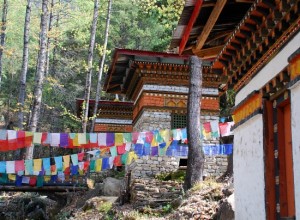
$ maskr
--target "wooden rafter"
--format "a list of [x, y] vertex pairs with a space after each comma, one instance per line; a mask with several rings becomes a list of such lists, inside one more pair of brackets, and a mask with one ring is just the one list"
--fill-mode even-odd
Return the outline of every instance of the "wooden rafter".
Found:
[[196, 54], [194, 54], [201, 58], [215, 58], [220, 52], [224, 46], [222, 45], [220, 46], [218, 46], [210, 48], [203, 49], [199, 51], [198, 50]]
[[200, 36], [198, 36], [196, 45], [195, 46], [193, 49], [193, 53], [196, 54], [201, 50], [210, 33], [223, 9], [227, 1], [228, 0], [218, 0], [215, 5], [213, 10], [210, 15], [208, 20], [201, 33]]

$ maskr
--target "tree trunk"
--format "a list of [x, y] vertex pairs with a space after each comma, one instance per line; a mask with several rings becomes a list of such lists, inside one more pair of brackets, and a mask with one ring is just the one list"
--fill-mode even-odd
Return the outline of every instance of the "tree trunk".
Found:
[[2, 77], [2, 61], [4, 48], [5, 44], [6, 34], [6, 27], [7, 17], [8, 5], [7, 0], [5, 0], [3, 1], [2, 18], [1, 32], [0, 43], [0, 87], [1, 89]]
[[95, 38], [97, 25], [99, 10], [99, 0], [95, 0], [94, 3], [94, 11], [91, 29], [90, 34], [91, 32], [90, 39], [89, 49], [88, 56], [88, 70], [86, 78], [85, 94], [84, 103], [85, 106], [83, 107], [84, 113], [82, 121], [82, 129], [85, 134], [87, 126], [88, 118], [89, 107], [90, 93], [91, 87], [92, 69], [93, 57], [95, 42]]
[[93, 132], [95, 123], [95, 119], [96, 119], [99, 101], [101, 96], [102, 84], [102, 77], [103, 71], [106, 55], [107, 45], [109, 33], [110, 17], [111, 14], [112, 0], [108, 0], [108, 5], [106, 23], [105, 34], [103, 50], [103, 54], [100, 61], [99, 65], [99, 69], [98, 76], [96, 93], [94, 109], [93, 110], [93, 116], [92, 123], [91, 127], [90, 132]]
[[20, 78], [20, 84], [18, 102], [19, 106], [18, 119], [18, 125], [19, 129], [23, 129], [24, 116], [23, 109], [24, 111], [24, 106], [26, 91], [26, 82], [28, 66], [29, 50], [29, 38], [30, 24], [31, 8], [31, 4], [32, 4], [31, 0], [28, 0], [27, 3], [25, 18], [24, 31], [23, 41], [24, 41], [23, 47], [23, 51], [22, 68]]
[[191, 188], [194, 184], [202, 180], [204, 164], [204, 154], [201, 143], [200, 138], [200, 115], [202, 90], [202, 61], [196, 56], [190, 56], [190, 81], [188, 101], [187, 136], [189, 141], [188, 146], [188, 151], [187, 168], [185, 181], [184, 185], [184, 189], [187, 190]]
[[[49, 73], [49, 69], [50, 53], [51, 40], [49, 36], [48, 36], [47, 45], [46, 62], [45, 76], [47, 77]], [[50, 8], [49, 23], [48, 30], [48, 34], [51, 32], [53, 24], [53, 19], [54, 15], [53, 17], [54, 0], [51, 0]]]
[[[43, 0], [42, 3], [41, 25], [40, 38], [40, 48], [38, 58], [37, 70], [35, 78], [35, 83], [34, 94], [31, 119], [29, 125], [29, 130], [33, 132], [35, 132], [36, 131], [39, 118], [40, 109], [41, 107], [42, 96], [42, 92], [45, 70], [46, 63], [47, 43], [47, 33], [48, 11], [48, 0]], [[33, 156], [34, 146], [32, 146], [26, 149], [26, 159], [32, 159]]]
[[[55, 77], [56, 73], [56, 68], [58, 64], [57, 56], [58, 46], [57, 47], [58, 43], [58, 38], [59, 37], [55, 36], [53, 42], [54, 48], [53, 46], [52, 59], [51, 66], [50, 70], [51, 68], [51, 72]], [[56, 21], [55, 27], [58, 28], [59, 26], [60, 15], [59, 12], [61, 11], [57, 10], [56, 19], [55, 23]], [[61, 1], [62, 0], [58, 0], [58, 4], [60, 5]]]

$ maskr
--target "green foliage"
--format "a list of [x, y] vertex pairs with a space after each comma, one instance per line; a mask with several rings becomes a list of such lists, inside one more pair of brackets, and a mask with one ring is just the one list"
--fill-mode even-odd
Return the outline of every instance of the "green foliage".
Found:
[[231, 116], [231, 110], [234, 106], [235, 102], [235, 91], [232, 89], [228, 89], [220, 98], [220, 107], [221, 109], [220, 116], [226, 117], [224, 116]]
[[181, 170], [177, 170], [177, 171], [169, 173], [163, 173], [155, 176], [155, 178], [162, 181], [166, 181], [171, 180], [179, 182], [184, 182], [185, 177], [186, 173], [185, 171]]
[[[89, 40], [94, 0], [83, 0], [61, 1], [56, 0], [52, 11], [54, 16], [53, 26], [48, 35], [50, 39], [49, 55], [49, 73], [44, 82], [41, 115], [38, 127], [39, 131], [58, 132], [66, 131], [75, 132], [81, 130], [80, 121], [77, 117], [76, 98], [83, 98], [86, 72]], [[184, 1], [168, 0], [131, 0], [118, 0], [113, 2], [107, 52], [108, 56], [116, 47], [122, 48], [161, 51], [165, 51], [168, 47], [172, 31], [177, 22]], [[0, 118], [4, 118], [6, 124], [10, 121], [17, 122], [16, 114], [19, 109], [18, 101], [19, 85], [19, 77], [22, 65], [23, 43], [23, 28], [26, 6], [26, 1], [20, 0], [9, 1], [6, 44], [4, 48], [3, 65], [3, 81], [0, 93]], [[41, 5], [37, 1], [33, 1], [30, 26], [29, 57], [29, 64], [27, 77], [26, 98], [23, 110], [25, 117], [25, 130], [30, 114], [30, 110], [32, 103], [32, 98], [39, 46], [40, 17]], [[93, 63], [92, 90], [91, 98], [95, 98], [95, 93], [97, 80], [98, 62], [103, 52], [104, 31], [107, 8], [107, 0], [100, 0], [100, 11], [96, 39], [96, 50]], [[107, 56], [105, 70], [107, 72], [111, 57]], [[109, 95], [102, 93], [102, 99], [112, 98]]]
[[221, 187], [221, 184], [216, 181], [216, 180], [212, 178], [209, 178], [204, 181], [199, 182], [194, 185], [190, 190], [192, 192], [196, 192], [204, 189], [219, 188]]
[[169, 204], [164, 205], [162, 208], [164, 214], [170, 213], [173, 209], [171, 204], [167, 203]]
[[121, 179], [125, 177], [125, 172], [126, 174], [125, 170], [121, 170], [123, 171], [114, 171], [114, 173], [112, 175], [114, 178]]
[[110, 202], [103, 202], [102, 204], [101, 202], [97, 208], [98, 211], [103, 213], [107, 214], [111, 211], [112, 207], [112, 203]]

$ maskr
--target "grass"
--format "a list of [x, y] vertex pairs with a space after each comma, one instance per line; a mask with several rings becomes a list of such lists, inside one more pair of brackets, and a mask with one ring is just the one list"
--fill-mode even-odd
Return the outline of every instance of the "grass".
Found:
[[194, 185], [190, 190], [192, 192], [200, 191], [201, 190], [207, 188], [217, 188], [221, 186], [221, 184], [216, 182], [216, 180], [212, 178], [209, 178], [204, 181], [199, 182]]
[[110, 202], [102, 202], [104, 203], [100, 203], [100, 204], [97, 208], [98, 211], [103, 213], [107, 214], [111, 211], [112, 207], [112, 203]]
[[177, 171], [169, 173], [165, 173], [161, 174], [155, 176], [155, 178], [162, 181], [166, 181], [171, 180], [179, 182], [184, 182], [185, 177], [186, 173], [185, 171], [181, 170], [177, 170]]

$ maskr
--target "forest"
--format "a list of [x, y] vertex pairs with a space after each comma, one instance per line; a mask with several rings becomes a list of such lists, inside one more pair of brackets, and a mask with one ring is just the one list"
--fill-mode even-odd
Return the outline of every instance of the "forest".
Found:
[[85, 132], [92, 119], [78, 118], [76, 114], [76, 98], [96, 99], [97, 84], [99, 88], [98, 99], [103, 100], [115, 99], [101, 91], [101, 86], [106, 74], [114, 48], [121, 48], [158, 51], [167, 51], [173, 30], [177, 23], [183, 6], [183, 0], [95, 0], [1, 0], [1, 12], [0, 61], [0, 126], [6, 129], [54, 132]]

